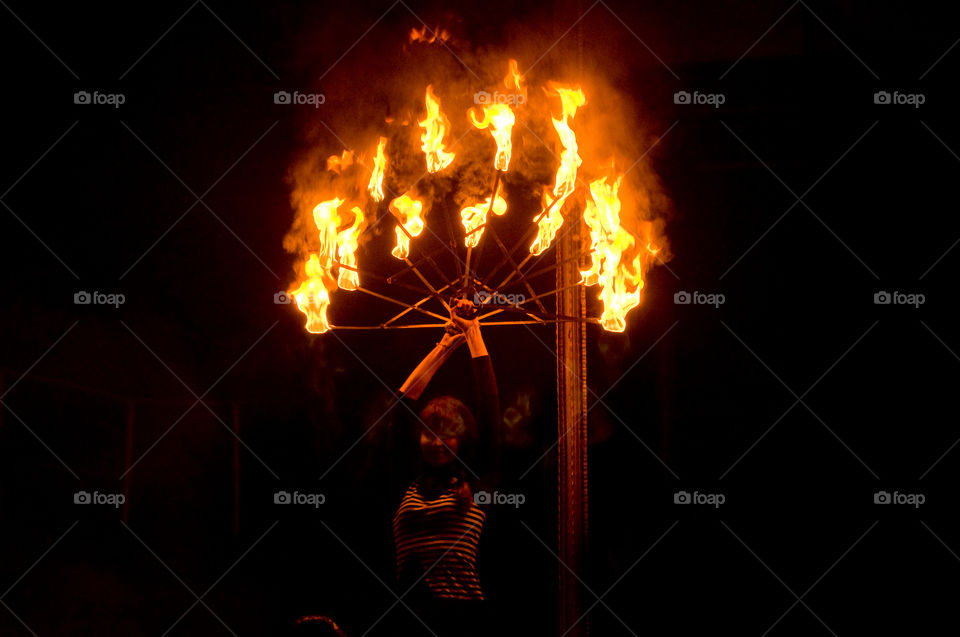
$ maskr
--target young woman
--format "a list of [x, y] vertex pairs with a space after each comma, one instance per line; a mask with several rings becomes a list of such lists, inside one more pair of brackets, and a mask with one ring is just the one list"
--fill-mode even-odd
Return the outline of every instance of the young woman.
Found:
[[[405, 634], [434, 633], [439, 637], [485, 634], [486, 606], [477, 568], [479, 546], [486, 515], [482, 507], [495, 482], [500, 446], [498, 393], [493, 368], [476, 320], [466, 318], [460, 313], [473, 306], [468, 300], [459, 300], [451, 310], [451, 320], [442, 339], [414, 370], [400, 388], [401, 396], [395, 411], [395, 425], [407, 430], [398, 432], [419, 442], [422, 469], [407, 489], [396, 512], [393, 523], [397, 573], [401, 594], [409, 592], [404, 600], [416, 616], [408, 619], [416, 631]], [[476, 416], [458, 399], [448, 396], [434, 398], [421, 407], [419, 399], [427, 385], [451, 354], [465, 342], [470, 352], [476, 395]]]

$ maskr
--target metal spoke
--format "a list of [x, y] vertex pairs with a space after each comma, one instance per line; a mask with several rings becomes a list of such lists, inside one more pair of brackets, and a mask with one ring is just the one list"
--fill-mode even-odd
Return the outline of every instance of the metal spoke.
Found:
[[[409, 306], [404, 310], [384, 323], [384, 325], [389, 325], [409, 312], [414, 310], [421, 311], [419, 306], [435, 297], [431, 294], [430, 294], [413, 304]], [[456, 281], [449, 282], [438, 290], [439, 293], [451, 287]], [[440, 315], [432, 315], [436, 317]]]
[[511, 258], [521, 246], [526, 244], [533, 238], [535, 233], [539, 230], [538, 224], [550, 211], [561, 198], [557, 198], [552, 201], [534, 220], [532, 227], [527, 230], [521, 238], [509, 251], [509, 256], [500, 261], [484, 279], [484, 283], [488, 283], [500, 269], [507, 262], [508, 258]]
[[357, 290], [389, 302], [406, 307], [411, 310], [415, 310], [431, 317], [446, 321], [446, 317], [429, 311], [392, 298], [392, 297], [387, 296], [362, 287], [358, 287]]

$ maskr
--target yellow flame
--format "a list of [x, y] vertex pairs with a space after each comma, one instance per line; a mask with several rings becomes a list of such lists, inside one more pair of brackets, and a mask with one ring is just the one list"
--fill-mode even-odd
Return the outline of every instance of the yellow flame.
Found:
[[377, 202], [381, 202], [384, 197], [382, 188], [382, 184], [386, 167], [386, 161], [385, 149], [387, 141], [387, 137], [380, 137], [376, 153], [374, 166], [368, 186], [368, 190], [373, 199]]
[[422, 202], [405, 194], [390, 201], [389, 210], [397, 219], [399, 226], [395, 228], [397, 243], [391, 254], [398, 259], [406, 259], [409, 255], [409, 247], [410, 237], [418, 236], [424, 230], [424, 224], [422, 218]]
[[315, 207], [313, 211], [314, 222], [319, 232], [320, 247], [319, 256], [323, 268], [329, 268], [335, 255], [334, 251], [336, 244], [338, 217], [336, 213], [337, 209], [343, 202], [339, 197], [334, 199], [322, 202]]
[[[486, 200], [476, 205], [463, 208], [460, 213], [462, 222], [466, 230], [465, 245], [468, 247], [476, 247], [483, 233], [482, 225], [485, 224], [488, 212], [491, 208], [491, 197], [487, 197]], [[507, 206], [505, 201], [498, 193], [493, 204], [492, 210], [496, 215], [501, 216], [506, 212]]]
[[519, 73], [517, 60], [510, 58], [508, 65], [508, 72], [503, 81], [505, 87], [509, 89], [516, 89], [517, 93], [525, 103], [527, 96], [527, 92], [526, 87], [523, 81], [523, 76]]
[[330, 292], [338, 287], [347, 290], [356, 290], [359, 286], [358, 271], [339, 266], [339, 276], [334, 278], [333, 271], [338, 262], [353, 268], [357, 267], [356, 253], [359, 236], [365, 225], [363, 211], [355, 205], [348, 214], [338, 214], [338, 209], [344, 201], [339, 197], [319, 203], [313, 210], [313, 220], [318, 231], [319, 245], [318, 251], [310, 254], [304, 265], [305, 277], [295, 289], [290, 290], [290, 295], [296, 300], [298, 307], [307, 317], [306, 329], [312, 333], [323, 333], [331, 328], [325, 315], [330, 303]]
[[421, 139], [422, 143], [422, 149], [426, 155], [427, 168], [429, 173], [434, 173], [447, 167], [455, 159], [455, 154], [445, 151], [443, 139], [450, 126], [450, 122], [440, 109], [440, 101], [433, 92], [432, 85], [428, 85], [426, 89], [425, 103], [426, 107], [426, 118], [422, 121], [418, 121], [418, 125], [424, 129]]
[[[640, 291], [644, 284], [642, 276], [642, 261], [639, 253], [630, 261], [624, 260], [624, 253], [635, 246], [635, 238], [620, 225], [621, 202], [618, 193], [622, 180], [622, 174], [610, 185], [604, 177], [590, 183], [591, 196], [587, 201], [583, 217], [590, 230], [592, 251], [590, 268], [581, 272], [583, 284], [589, 286], [598, 284], [602, 287], [598, 298], [603, 302], [603, 312], [600, 319], [602, 327], [608, 331], [621, 332], [626, 328], [625, 316], [632, 309], [640, 304]], [[647, 244], [647, 249], [652, 255], [658, 250]]]
[[565, 201], [575, 191], [577, 170], [582, 163], [578, 150], [576, 137], [568, 122], [575, 116], [578, 107], [582, 106], [587, 102], [580, 87], [567, 87], [550, 81], [547, 92], [560, 96], [562, 111], [562, 119], [551, 118], [563, 147], [552, 193], [544, 193], [544, 203], [538, 224], [538, 235], [530, 249], [531, 254], [538, 255], [549, 248], [563, 222], [561, 211]]
[[482, 130], [489, 127], [492, 135], [497, 145], [497, 153], [495, 157], [495, 168], [504, 172], [508, 170], [512, 152], [512, 143], [511, 138], [513, 125], [516, 117], [508, 104], [497, 103], [499, 104], [487, 104], [482, 106], [483, 119], [478, 120], [471, 108], [469, 112], [470, 119], [475, 127]]
[[[338, 285], [341, 289], [350, 290], [356, 290], [359, 286], [359, 279], [358, 272], [354, 269], [348, 269], [357, 267], [356, 251], [358, 247], [358, 239], [364, 220], [364, 215], [359, 207], [354, 206], [351, 211], [354, 218], [352, 224], [345, 229], [339, 232], [336, 239], [339, 262], [343, 265], [339, 268]], [[340, 224], [344, 221], [341, 217]], [[345, 265], [350, 267], [341, 267]]]
[[305, 270], [307, 277], [296, 290], [290, 291], [300, 310], [307, 316], [306, 328], [308, 332], [319, 334], [329, 331], [330, 327], [326, 314], [330, 301], [329, 295], [324, 282], [324, 269], [320, 264], [318, 254], [311, 254], [305, 265]]

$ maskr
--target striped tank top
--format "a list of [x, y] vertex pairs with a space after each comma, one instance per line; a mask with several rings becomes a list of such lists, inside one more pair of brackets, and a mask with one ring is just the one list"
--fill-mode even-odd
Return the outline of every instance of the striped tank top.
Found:
[[404, 580], [403, 573], [415, 575], [414, 579], [426, 573], [423, 579], [434, 597], [451, 599], [484, 600], [476, 567], [480, 536], [485, 520], [485, 512], [470, 498], [467, 503], [458, 498], [454, 487], [449, 487], [433, 500], [425, 499], [415, 481], [407, 490], [395, 515], [393, 525], [398, 579]]

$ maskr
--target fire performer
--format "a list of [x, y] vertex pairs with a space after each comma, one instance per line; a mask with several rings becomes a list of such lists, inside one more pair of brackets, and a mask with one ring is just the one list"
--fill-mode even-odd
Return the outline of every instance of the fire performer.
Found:
[[[477, 570], [479, 543], [486, 516], [481, 504], [486, 504], [497, 475], [500, 447], [500, 417], [497, 386], [491, 361], [482, 338], [478, 321], [466, 313], [474, 309], [471, 301], [462, 299], [452, 304], [450, 321], [442, 339], [409, 376], [400, 389], [402, 404], [396, 406], [396, 424], [401, 427], [399, 434], [412, 441], [418, 438], [422, 469], [407, 489], [396, 512], [393, 523], [397, 574], [402, 592], [408, 592], [412, 610], [437, 636], [485, 634], [486, 605]], [[431, 379], [456, 348], [465, 342], [470, 352], [476, 391], [478, 418], [459, 399], [449, 396], [433, 398], [417, 412], [418, 400]], [[414, 628], [423, 629], [423, 625], [411, 617]]]

